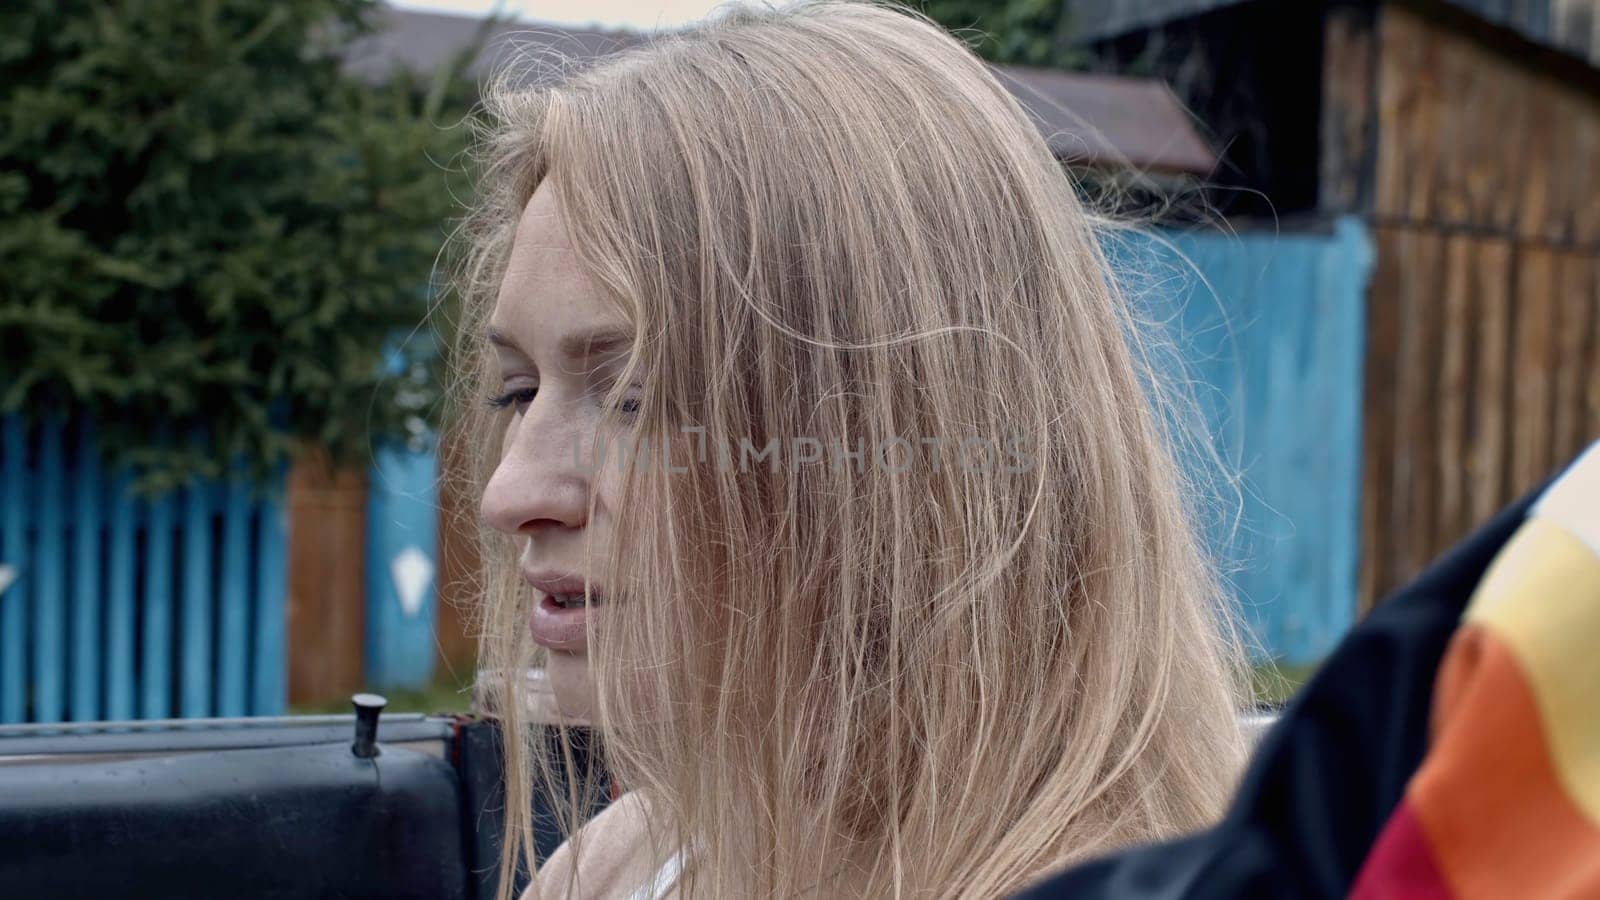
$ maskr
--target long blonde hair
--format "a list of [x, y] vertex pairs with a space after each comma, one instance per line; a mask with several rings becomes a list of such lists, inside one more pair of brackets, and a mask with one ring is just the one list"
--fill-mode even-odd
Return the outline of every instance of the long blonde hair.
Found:
[[[1218, 814], [1241, 757], [1235, 643], [1203, 548], [1144, 341], [1068, 178], [1015, 100], [968, 48], [916, 13], [872, 3], [807, 2], [776, 9], [736, 7], [546, 85], [529, 87], [521, 70], [504, 75], [484, 95], [482, 173], [460, 273], [469, 390], [480, 393], [482, 354], [472, 343], [493, 301], [520, 212], [540, 182], [551, 180], [583, 264], [635, 327], [625, 383], [643, 387], [635, 433], [659, 464], [630, 466], [614, 546], [590, 571], [628, 602], [612, 603], [591, 636], [607, 765], [624, 786], [647, 791], [662, 844], [691, 848], [682, 896], [746, 897], [858, 891], [867, 896], [997, 896], [1087, 854], [1201, 825]], [[527, 797], [550, 758], [515, 697], [535, 656], [508, 537], [485, 532], [481, 670], [500, 673], [508, 790], [505, 874], [532, 855]], [[476, 414], [479, 488], [495, 465], [502, 422]], [[586, 798], [571, 786], [558, 800], [571, 826]]]

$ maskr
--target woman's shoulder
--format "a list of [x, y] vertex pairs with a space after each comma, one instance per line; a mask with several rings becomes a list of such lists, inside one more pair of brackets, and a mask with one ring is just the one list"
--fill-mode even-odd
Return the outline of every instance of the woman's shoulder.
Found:
[[560, 846], [540, 868], [521, 900], [548, 900], [572, 897], [599, 900], [630, 898], [654, 877], [664, 861], [672, 855], [652, 841], [649, 803], [640, 791], [631, 791], [616, 799]]

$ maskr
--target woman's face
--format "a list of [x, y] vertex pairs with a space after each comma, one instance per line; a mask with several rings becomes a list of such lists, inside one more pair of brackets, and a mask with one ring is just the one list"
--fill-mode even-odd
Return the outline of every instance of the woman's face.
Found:
[[[505, 408], [508, 419], [499, 463], [485, 490], [480, 511], [487, 524], [513, 537], [521, 577], [533, 588], [536, 602], [529, 623], [534, 641], [548, 649], [547, 676], [563, 715], [583, 719], [592, 714], [594, 692], [587, 657], [586, 616], [599, 613], [582, 602], [586, 583], [596, 603], [604, 605], [607, 585], [596, 583], [592, 560], [605, 559], [613, 535], [617, 467], [596, 465], [590, 455], [607, 396], [632, 339], [628, 322], [579, 266], [550, 182], [544, 181], [527, 204], [517, 228], [507, 268], [485, 335], [500, 381], [491, 403]], [[626, 415], [630, 401], [625, 395], [621, 414]]]

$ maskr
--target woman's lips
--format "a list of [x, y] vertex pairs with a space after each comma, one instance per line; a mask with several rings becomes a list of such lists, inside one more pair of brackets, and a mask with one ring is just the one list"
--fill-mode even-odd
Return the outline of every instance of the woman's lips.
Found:
[[546, 593], [541, 596], [530, 617], [530, 628], [534, 642], [548, 649], [573, 653], [585, 653], [587, 645], [586, 624], [590, 609], [585, 607], [565, 608], [558, 604], [552, 595]]
[[[538, 600], [530, 617], [530, 632], [535, 643], [552, 650], [581, 654], [587, 650], [586, 622], [594, 604], [600, 602], [600, 593], [597, 586], [591, 584], [583, 577], [557, 570], [538, 570], [525, 563], [521, 568], [522, 579], [538, 592]], [[585, 596], [587, 590], [589, 602], [569, 609], [555, 598], [559, 597], [569, 599]]]

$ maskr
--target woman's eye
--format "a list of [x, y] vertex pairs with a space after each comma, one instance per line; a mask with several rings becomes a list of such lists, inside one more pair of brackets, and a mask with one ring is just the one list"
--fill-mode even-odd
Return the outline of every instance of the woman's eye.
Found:
[[616, 410], [625, 417], [635, 416], [641, 408], [642, 398], [637, 390], [630, 390], [617, 401]]
[[492, 409], [499, 410], [514, 407], [518, 413], [524, 412], [533, 401], [537, 393], [537, 387], [527, 387], [512, 390], [488, 398], [488, 403]]

